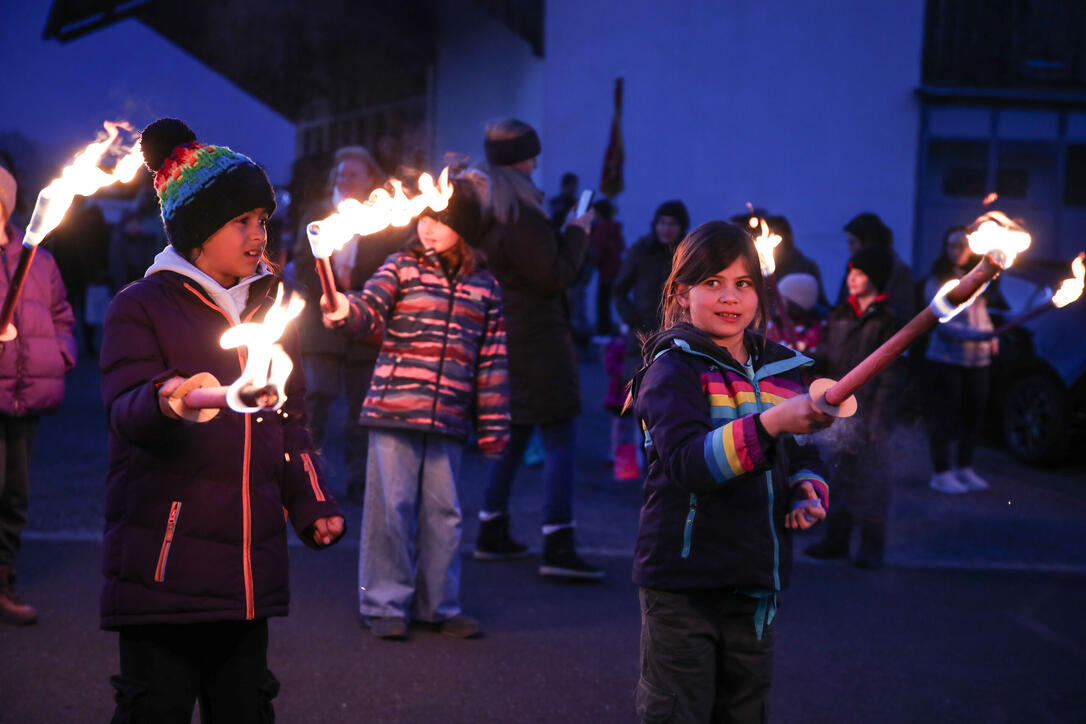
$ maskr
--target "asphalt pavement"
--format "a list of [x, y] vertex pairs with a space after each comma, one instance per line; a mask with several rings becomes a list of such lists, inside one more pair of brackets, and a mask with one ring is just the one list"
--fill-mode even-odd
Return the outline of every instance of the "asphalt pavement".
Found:
[[[792, 587], [785, 593], [780, 615], [771, 720], [784, 722], [1085, 722], [1086, 611], [1086, 467], [1078, 461], [1054, 470], [1027, 469], [996, 448], [982, 449], [976, 467], [992, 484], [991, 491], [950, 497], [927, 490], [927, 450], [921, 430], [904, 426], [895, 437], [896, 484], [886, 569], [874, 572], [798, 558]], [[462, 596], [465, 611], [483, 620], [485, 637], [465, 642], [417, 629], [405, 643], [377, 641], [359, 624], [356, 609], [358, 507], [346, 506], [351, 538], [323, 553], [292, 546], [292, 616], [272, 621], [270, 665], [283, 684], [276, 711], [282, 722], [633, 722], [632, 692], [637, 679], [638, 606], [629, 576], [639, 500], [638, 483], [613, 481], [606, 460], [609, 419], [602, 409], [603, 375], [598, 363], [581, 366], [585, 413], [579, 424], [577, 516], [580, 545], [607, 568], [608, 578], [600, 584], [558, 584], [538, 577], [536, 556], [516, 562], [483, 563], [464, 557]], [[104, 422], [93, 365], [84, 362], [71, 376], [64, 408], [43, 422], [34, 460], [31, 520], [19, 566], [21, 592], [40, 610], [41, 622], [31, 627], [0, 626], [0, 722], [103, 722], [112, 712], [108, 676], [117, 669], [115, 635], [97, 630], [102, 486], [105, 454]], [[539, 552], [539, 470], [527, 469], [518, 483], [513, 503], [514, 531]], [[467, 456], [461, 490], [467, 552], [474, 534], [484, 469], [481, 459]], [[333, 437], [326, 450], [334, 488], [341, 483], [341, 438]], [[815, 538], [803, 536], [796, 550]]]

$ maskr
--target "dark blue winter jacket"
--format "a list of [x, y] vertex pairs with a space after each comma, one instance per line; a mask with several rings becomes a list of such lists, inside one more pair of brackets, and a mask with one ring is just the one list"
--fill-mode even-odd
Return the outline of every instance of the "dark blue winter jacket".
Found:
[[645, 345], [647, 365], [633, 380], [634, 412], [644, 431], [648, 468], [635, 553], [633, 580], [640, 586], [668, 590], [733, 589], [748, 591], [780, 591], [788, 582], [791, 566], [791, 540], [784, 523], [800, 483], [810, 481], [828, 509], [828, 489], [821, 473], [821, 463], [814, 445], [799, 445], [790, 435], [775, 440], [762, 428], [759, 413], [805, 391], [800, 370], [812, 361], [790, 349], [748, 333], [747, 346], [752, 352], [752, 373], [704, 333], [689, 324], [681, 324], [650, 339]]

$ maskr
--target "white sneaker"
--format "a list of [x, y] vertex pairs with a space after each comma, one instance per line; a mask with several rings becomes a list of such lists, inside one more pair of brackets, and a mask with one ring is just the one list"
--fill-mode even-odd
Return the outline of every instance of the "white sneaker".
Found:
[[961, 482], [949, 471], [939, 473], [935, 473], [932, 477], [929, 483], [930, 488], [939, 492], [950, 494], [960, 494], [968, 492], [969, 488]]
[[982, 478], [970, 467], [966, 467], [955, 470], [955, 474], [958, 480], [969, 490], [985, 490], [990, 487], [989, 483]]

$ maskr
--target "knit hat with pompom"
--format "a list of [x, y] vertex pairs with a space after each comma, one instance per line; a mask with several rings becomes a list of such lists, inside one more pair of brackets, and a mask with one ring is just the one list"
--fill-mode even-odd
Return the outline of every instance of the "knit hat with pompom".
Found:
[[145, 164], [154, 175], [154, 187], [159, 199], [162, 217], [169, 241], [178, 253], [186, 257], [229, 221], [256, 208], [265, 209], [271, 215], [276, 207], [273, 189], [264, 170], [251, 159], [226, 147], [199, 143], [194, 132], [181, 120], [167, 118], [154, 121], [142, 131], [141, 146]]

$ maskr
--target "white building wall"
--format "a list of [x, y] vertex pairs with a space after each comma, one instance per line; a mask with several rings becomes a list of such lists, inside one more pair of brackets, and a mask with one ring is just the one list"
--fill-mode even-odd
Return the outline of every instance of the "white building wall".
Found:
[[5, 77], [0, 133], [22, 136], [37, 145], [43, 161], [58, 170], [79, 148], [94, 140], [103, 120], [127, 119], [138, 129], [159, 117], [172, 116], [184, 119], [204, 142], [229, 146], [249, 156], [266, 168], [273, 183], [287, 184], [294, 155], [294, 125], [135, 20], [126, 20], [66, 44], [41, 38], [51, 4], [49, 0], [4, 3], [0, 28], [0, 54], [8, 71]]
[[[534, 55], [529, 44], [466, 0], [442, 0], [434, 87], [434, 136], [431, 157], [433, 165], [439, 170], [447, 152], [470, 157], [470, 162], [485, 160], [483, 148], [484, 128], [488, 120], [505, 117], [515, 117], [541, 129], [544, 118], [544, 61]], [[544, 151], [536, 178], [541, 183], [544, 162], [548, 162], [550, 148], [544, 139]]]
[[626, 191], [616, 199], [629, 241], [646, 232], [656, 205], [669, 197], [685, 200], [694, 223], [742, 212], [748, 201], [790, 218], [798, 245], [821, 265], [829, 295], [835, 293], [847, 254], [842, 227], [856, 212], [876, 211], [893, 230], [899, 251], [907, 260], [911, 254], [919, 107], [913, 92], [920, 82], [924, 3], [920, 0], [873, 3], [862, 0], [816, 3], [799, 1], [627, 0], [589, 3], [554, 0], [546, 4], [546, 99], [544, 110], [545, 189], [553, 194], [562, 171], [578, 172], [585, 183], [598, 184], [611, 116], [613, 79], [625, 76], [624, 134]]

